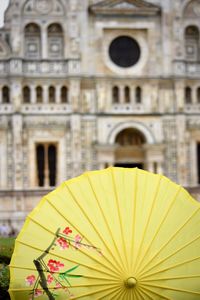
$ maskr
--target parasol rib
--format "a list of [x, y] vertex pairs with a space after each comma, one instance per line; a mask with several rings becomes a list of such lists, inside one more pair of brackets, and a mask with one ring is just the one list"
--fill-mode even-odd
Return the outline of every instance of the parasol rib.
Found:
[[122, 288], [121, 292], [119, 292], [116, 296], [115, 300], [127, 299], [126, 296], [125, 297], [127, 291], [123, 289]]
[[[146, 224], [144, 229], [140, 245], [138, 249], [138, 254], [136, 263], [135, 267], [135, 271], [137, 274], [138, 267], [140, 264], [140, 255], [141, 257], [140, 253], [142, 253], [141, 249], [144, 242], [145, 237], [146, 233], [151, 217], [154, 207], [155, 203], [155, 200], [157, 197], [160, 185], [161, 179], [164, 177], [161, 175], [159, 175], [159, 179], [157, 183], [156, 192], [155, 190], [155, 195], [152, 196], [153, 199], [154, 197], [154, 199], [151, 204], [151, 209], [150, 209]], [[147, 181], [147, 177], [146, 175], [146, 179]], [[147, 190], [145, 189], [144, 189], [145, 191]]]
[[[151, 291], [153, 290], [146, 287], [147, 286], [142, 285], [143, 291], [145, 290], [151, 293], [152, 294], [157, 296], [162, 299], [169, 300], [173, 300], [169, 298], [165, 296], [164, 296], [161, 294], [157, 292], [153, 291]], [[151, 299], [154, 300], [154, 298]]]
[[[102, 262], [100, 263], [106, 267], [106, 269], [109, 269], [114, 273], [118, 275], [118, 274], [119, 270], [120, 272], [122, 271], [117, 269], [115, 265], [113, 265], [111, 261], [107, 259], [108, 258], [104, 256], [104, 259], [109, 262], [112, 266], [113, 267], [112, 269], [106, 265], [105, 266]], [[70, 221], [61, 213], [63, 212], [58, 211], [54, 205], [47, 199], [48, 203], [58, 212], [59, 212], [60, 216], [62, 216], [64, 220], [68, 222], [68, 224], [72, 225]], [[90, 252], [83, 252], [80, 247], [79, 251], [83, 253], [87, 256], [95, 260], [99, 263], [99, 260], [96, 258], [92, 257], [89, 253]], [[77, 229], [74, 224], [73, 226], [77, 231], [78, 232], [83, 236], [82, 231], [81, 233], [81, 229]], [[87, 238], [86, 240], [90, 243], [89, 239]], [[104, 242], [104, 243], [107, 248], [106, 242], [105, 244], [105, 240]], [[102, 240], [103, 242], [103, 238], [100, 236]], [[116, 272], [115, 270], [116, 268]]]
[[194, 261], [199, 260], [200, 260], [200, 256], [198, 256], [198, 257], [190, 259], [191, 260], [184, 261], [175, 265], [167, 267], [168, 268], [165, 268], [153, 273], [151, 273], [145, 276], [140, 279], [141, 280], [144, 278], [160, 273], [166, 271], [180, 266]]
[[[106, 227], [107, 227], [111, 238], [116, 251], [120, 259], [121, 265], [119, 263], [116, 259], [116, 257], [114, 257], [116, 262], [120, 268], [120, 270], [122, 270], [123, 262], [122, 258], [121, 257], [121, 253], [120, 253], [116, 243], [113, 237], [112, 231], [108, 223], [108, 220], [107, 220], [100, 204], [99, 201], [97, 194], [96, 194], [94, 189], [90, 180], [90, 178], [87, 174], [84, 176], [87, 176], [89, 184], [90, 184], [92, 190], [98, 205], [100, 211], [106, 225]], [[102, 189], [104, 189], [103, 185], [101, 183]], [[110, 249], [108, 250], [112, 252]]]
[[[136, 167], [135, 172], [135, 182], [134, 187], [135, 185], [134, 197], [133, 202], [134, 200], [133, 213], [132, 225], [131, 229], [132, 227], [132, 231], [131, 242], [132, 240], [131, 249], [131, 253], [134, 253], [134, 247], [135, 235], [135, 231], [136, 223], [135, 225], [136, 219], [136, 205], [137, 189], [137, 174], [138, 170]], [[134, 260], [135, 256], [133, 255], [131, 255], [132, 260], [131, 261], [131, 266], [134, 266], [135, 265], [135, 261]]]
[[[150, 300], [155, 300], [148, 293], [143, 290], [141, 291], [140, 287], [138, 287], [138, 291], [140, 294], [143, 297], [144, 300], [147, 300], [147, 298], [146, 297], [148, 297]], [[143, 296], [144, 295], [144, 297]], [[145, 298], [144, 298], [145, 297]]]
[[[173, 196], [172, 200], [169, 205], [168, 209], [167, 209], [165, 214], [163, 216], [162, 220], [156, 230], [154, 235], [151, 240], [151, 241], [145, 251], [143, 255], [143, 257], [140, 262], [141, 267], [142, 265], [142, 263], [145, 258], [146, 258], [146, 254], [147, 254], [150, 248], [158, 234], [164, 222], [167, 217], [167, 216], [172, 208], [175, 201], [178, 195], [181, 190], [181, 186], [178, 186], [178, 190], [176, 192], [175, 196]], [[138, 271], [140, 275], [141, 270], [143, 270], [144, 269], [146, 265], [140, 270], [140, 268]]]
[[163, 277], [151, 279], [141, 280], [141, 283], [146, 282], [156, 281], [169, 280], [180, 280], [185, 279], [196, 278], [200, 278], [200, 274], [196, 275], [185, 276], [171, 277]]
[[[114, 290], [116, 291], [109, 291], [109, 292], [104, 294], [103, 297], [98, 298], [98, 300], [103, 299], [103, 300], [106, 298], [104, 297], [110, 296], [109, 299], [111, 300], [113, 297], [114, 296], [115, 298], [117, 294], [118, 295], [120, 293], [121, 289], [121, 286], [119, 289], [119, 287]], [[111, 299], [110, 297], [112, 296], [110, 295], [114, 295], [112, 297]]]
[[[99, 280], [106, 280], [104, 281], [112, 280], [114, 284], [115, 283], [119, 283], [119, 279], [113, 279], [113, 275], [111, 278], [105, 277], [98, 277], [94, 275], [92, 276], [84, 275], [84, 278], [89, 278], [90, 280], [94, 279], [94, 280], [98, 279]], [[24, 266], [20, 266], [14, 265], [16, 266], [10, 265], [9, 264], [9, 268], [13, 268], [17, 269], [26, 270], [35, 271], [35, 269], [33, 268], [29, 268]], [[54, 272], [54, 274], [59, 274], [59, 272]], [[45, 272], [49, 273], [49, 271], [43, 270]]]
[[147, 270], [146, 270], [145, 274], [156, 267], [157, 266], [164, 262], [168, 259], [180, 252], [180, 251], [184, 249], [188, 246], [195, 242], [196, 241], [200, 239], [200, 235], [191, 241], [187, 243], [181, 247], [179, 248], [174, 252], [169, 255], [165, 258], [161, 260], [154, 265], [150, 268]]
[[[108, 246], [102, 235], [97, 229], [91, 221], [91, 220], [88, 216], [84, 210], [80, 205], [73, 194], [68, 185], [66, 185], [67, 188], [74, 200], [86, 218], [91, 225], [94, 229], [97, 234], [104, 243], [105, 246], [112, 256], [119, 267], [121, 272], [122, 272], [122, 270], [123, 262], [121, 258], [121, 266], [118, 261], [117, 261], [115, 256], [113, 256], [113, 252], [111, 250]], [[116, 244], [112, 236], [112, 232], [111, 231], [109, 227], [110, 236], [112, 239], [116, 249], [118, 252], [120, 259], [121, 257], [121, 256], [119, 252]], [[104, 221], [106, 220], [104, 215]], [[116, 268], [116, 266], [113, 267]], [[110, 261], [109, 262], [110, 264]]]
[[87, 293], [81, 294], [83, 295], [76, 296], [76, 299], [80, 299], [84, 297], [93, 295], [103, 292], [111, 290], [114, 290], [112, 289], [116, 290], [116, 286], [115, 288], [113, 287], [110, 287], [106, 288], [97, 290]]
[[[149, 264], [150, 264], [151, 261], [158, 256], [159, 253], [168, 245], [181, 230], [192, 220], [193, 217], [194, 219], [195, 214], [197, 214], [199, 212], [200, 208], [197, 208], [189, 218], [180, 226], [178, 230], [177, 229], [173, 235], [172, 233], [172, 235], [163, 245], [153, 256], [148, 262], [144, 267], [143, 265], [143, 269]], [[143, 272], [138, 274], [140, 274], [140, 276], [147, 272], [146, 270]]]
[[173, 287], [158, 285], [150, 284], [152, 285], [148, 284], [144, 284], [147, 286], [156, 287], [154, 288], [159, 288], [159, 289], [161, 288], [167, 290], [171, 290], [181, 292], [187, 293], [195, 295], [200, 295], [200, 292], [191, 291], [189, 290], [181, 289]]
[[[17, 242], [30, 248], [34, 249], [38, 251], [43, 251], [43, 249], [26, 243], [19, 240], [17, 240]], [[73, 260], [68, 258], [66, 260], [66, 257], [59, 255], [50, 251], [49, 254], [54, 255], [52, 256], [56, 257], [69, 261], [73, 263], [77, 263], [77, 260]], [[92, 266], [87, 265], [89, 264], [85, 264], [82, 262], [78, 262], [78, 264], [83, 266], [89, 269], [94, 270], [98, 272], [99, 272], [99, 269]], [[111, 274], [105, 271], [101, 270], [101, 273], [103, 273], [107, 275], [109, 275]], [[117, 277], [116, 277], [117, 279], [119, 278]], [[114, 276], [113, 273], [112, 275]]]
[[119, 288], [115, 290], [115, 291], [108, 294], [105, 296], [110, 295], [111, 295], [113, 296], [108, 299], [112, 300], [114, 299], [115, 300], [117, 295], [120, 293], [121, 294], [122, 293], [121, 288], [120, 286]]
[[113, 184], [114, 191], [115, 197], [118, 216], [120, 224], [121, 237], [122, 241], [124, 255], [126, 263], [126, 271], [128, 271], [128, 263], [126, 247], [125, 245], [126, 245], [124, 237], [122, 222], [122, 220], [119, 206], [119, 202], [116, 186], [113, 170], [113, 168], [109, 169], [111, 170], [111, 176]]

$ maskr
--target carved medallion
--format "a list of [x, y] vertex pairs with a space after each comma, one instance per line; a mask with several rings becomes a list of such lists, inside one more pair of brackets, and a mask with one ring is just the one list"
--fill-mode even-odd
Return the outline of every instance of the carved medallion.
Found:
[[52, 0], [37, 0], [36, 3], [36, 7], [37, 11], [43, 14], [45, 14], [49, 13], [52, 8]]
[[193, 10], [195, 14], [199, 17], [200, 15], [200, 3], [197, 3], [197, 4], [193, 6]]

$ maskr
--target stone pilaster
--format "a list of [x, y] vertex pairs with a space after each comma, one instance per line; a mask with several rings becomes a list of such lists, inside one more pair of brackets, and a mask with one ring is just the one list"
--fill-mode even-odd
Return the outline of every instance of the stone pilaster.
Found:
[[13, 104], [14, 110], [16, 113], [20, 112], [21, 108], [22, 100], [22, 86], [21, 81], [19, 81], [16, 79], [12, 81], [11, 86], [11, 103]]
[[12, 123], [13, 143], [13, 158], [14, 168], [13, 181], [13, 185], [14, 189], [22, 189], [23, 187], [23, 161], [22, 142], [22, 136], [23, 122], [22, 115], [20, 114], [14, 114], [12, 117]]
[[167, 117], [163, 117], [163, 127], [164, 139], [166, 147], [165, 152], [165, 156], [164, 165], [165, 175], [171, 179], [177, 182], [178, 178], [177, 169], [177, 145], [176, 120], [174, 116], [165, 116]]
[[70, 103], [74, 112], [76, 112], [80, 110], [80, 81], [78, 80], [71, 80], [70, 83], [69, 100]]
[[71, 129], [72, 133], [71, 148], [71, 158], [73, 165], [72, 176], [76, 176], [80, 174], [81, 172], [80, 168], [81, 156], [81, 116], [77, 114], [78, 115], [75, 115], [71, 116]]

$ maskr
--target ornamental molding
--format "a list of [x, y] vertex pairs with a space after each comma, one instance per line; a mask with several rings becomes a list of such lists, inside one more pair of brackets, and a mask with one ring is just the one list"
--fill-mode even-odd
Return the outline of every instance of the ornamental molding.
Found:
[[48, 131], [57, 130], [61, 130], [59, 129], [65, 130], [69, 128], [70, 126], [69, 121], [63, 120], [57, 121], [59, 120], [50, 120], [38, 119], [38, 118], [34, 120], [25, 120], [24, 125], [27, 129], [32, 129], [41, 128]]
[[183, 14], [185, 18], [191, 18], [189, 19], [198, 18], [200, 17], [200, 0], [192, 0], [194, 1], [190, 1], [186, 6], [184, 10], [184, 13]]
[[194, 120], [188, 120], [187, 125], [188, 129], [191, 130], [200, 130], [200, 120], [198, 119]]
[[110, 16], [117, 15], [155, 15], [160, 13], [162, 9], [158, 6], [154, 5], [142, 0], [105, 0], [93, 5], [89, 6], [89, 11], [96, 15], [112, 15]]
[[8, 119], [4, 116], [0, 117], [0, 130], [5, 129], [9, 129], [9, 123]]
[[23, 10], [24, 15], [48, 15], [50, 14], [62, 16], [65, 14], [65, 10], [63, 5], [60, 0], [27, 0], [24, 5]]

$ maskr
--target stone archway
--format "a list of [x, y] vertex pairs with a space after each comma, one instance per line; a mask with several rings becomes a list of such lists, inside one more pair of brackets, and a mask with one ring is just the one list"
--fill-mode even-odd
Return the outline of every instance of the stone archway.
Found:
[[115, 166], [122, 167], [137, 167], [143, 169], [145, 168], [145, 150], [144, 146], [146, 143], [146, 138], [142, 132], [137, 129], [133, 128], [125, 128], [116, 135], [115, 142], [116, 146], [115, 151]]

